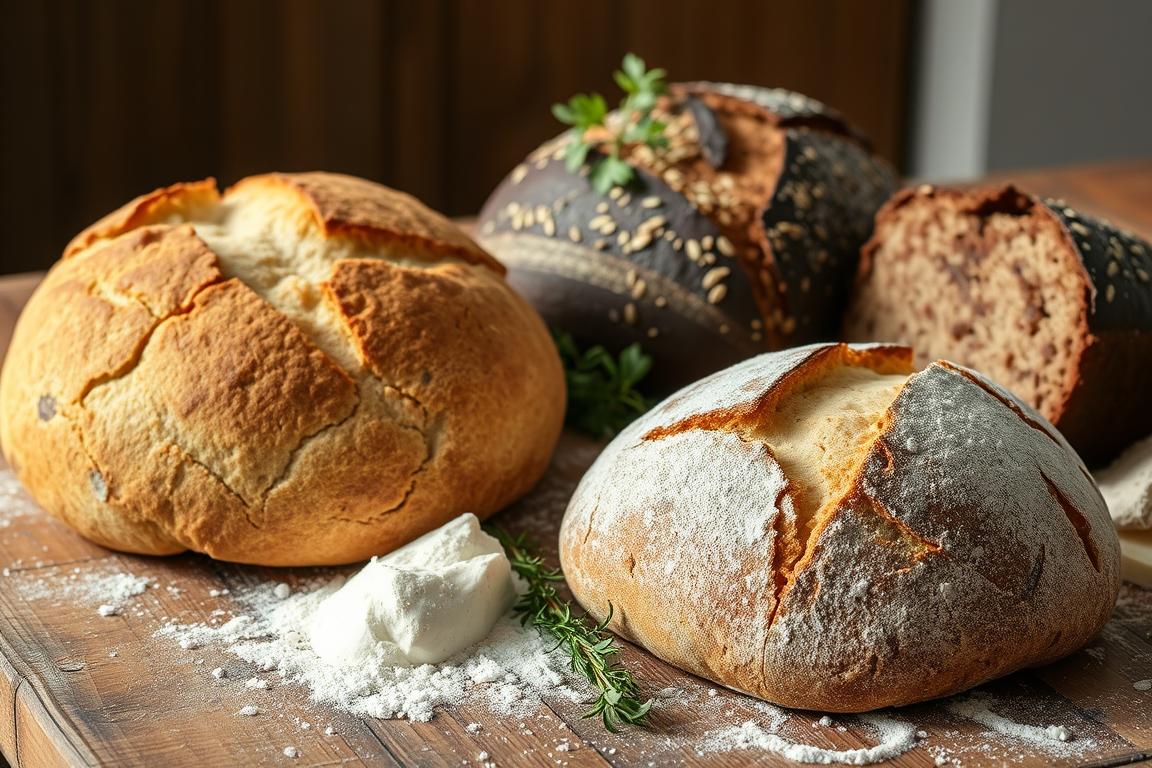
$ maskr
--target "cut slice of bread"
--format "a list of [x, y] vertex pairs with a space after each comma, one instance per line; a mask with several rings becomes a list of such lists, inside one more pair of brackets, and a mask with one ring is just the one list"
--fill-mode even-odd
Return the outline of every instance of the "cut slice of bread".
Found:
[[974, 367], [1023, 398], [1057, 426], [1089, 462], [1101, 462], [1152, 429], [1152, 412], [1142, 406], [1139, 395], [1152, 385], [1152, 295], [1152, 250], [1139, 238], [1052, 200], [1043, 200], [1008, 185], [976, 189], [953, 189], [924, 186], [899, 193], [881, 210], [873, 237], [865, 246], [845, 330], [846, 340], [906, 343], [915, 348], [918, 364], [943, 357]]

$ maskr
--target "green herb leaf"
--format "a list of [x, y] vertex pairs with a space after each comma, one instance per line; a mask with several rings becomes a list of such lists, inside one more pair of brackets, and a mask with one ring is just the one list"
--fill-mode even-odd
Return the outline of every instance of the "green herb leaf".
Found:
[[[552, 104], [552, 113], [560, 123], [573, 126], [569, 147], [565, 151], [566, 166], [570, 172], [577, 172], [586, 162], [592, 148], [605, 148], [604, 156], [593, 161], [589, 170], [589, 181], [600, 194], [606, 193], [615, 185], [625, 186], [634, 178], [635, 170], [619, 157], [625, 144], [637, 143], [656, 148], [667, 146], [667, 139], [664, 135], [666, 125], [650, 116], [658, 97], [666, 91], [664, 69], [647, 70], [644, 60], [629, 52], [623, 59], [622, 68], [613, 73], [614, 80], [626, 95], [618, 108], [622, 118], [620, 127], [609, 128], [606, 123], [607, 107], [603, 97], [596, 93], [575, 95], [565, 104]], [[604, 129], [592, 143], [585, 138], [586, 130], [596, 125]]]
[[601, 194], [607, 194], [613, 186], [623, 186], [629, 182], [633, 173], [632, 166], [616, 157], [610, 156], [598, 159], [592, 166], [589, 176], [590, 183], [595, 190]]
[[523, 626], [531, 625], [557, 639], [556, 649], [563, 648], [570, 654], [570, 668], [590, 681], [599, 690], [599, 698], [584, 717], [600, 717], [606, 729], [618, 733], [624, 724], [641, 725], [652, 705], [652, 700], [642, 701], [638, 685], [629, 671], [615, 660], [619, 651], [612, 636], [603, 634], [613, 611], [610, 603], [608, 617], [599, 624], [591, 624], [586, 617], [573, 615], [571, 604], [560, 597], [554, 584], [563, 580], [561, 571], [547, 568], [531, 541], [524, 534], [514, 537], [497, 527], [488, 530], [499, 540], [506, 552], [513, 570], [526, 582], [527, 588], [513, 608]]
[[554, 330], [553, 335], [565, 369], [568, 397], [566, 421], [571, 426], [599, 438], [610, 436], [621, 430], [651, 407], [653, 403], [638, 390], [637, 386], [651, 370], [652, 358], [643, 352], [638, 344], [629, 345], [615, 358], [604, 347], [597, 345], [582, 352], [568, 333]]

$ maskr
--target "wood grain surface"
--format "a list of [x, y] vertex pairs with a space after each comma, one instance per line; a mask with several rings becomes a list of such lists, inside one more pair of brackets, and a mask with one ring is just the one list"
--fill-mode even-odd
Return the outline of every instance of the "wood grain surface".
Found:
[[[687, 675], [628, 645], [623, 655], [647, 694], [659, 697], [649, 727], [608, 735], [596, 720], [582, 719], [583, 706], [563, 700], [542, 702], [528, 715], [509, 719], [473, 704], [443, 710], [429, 723], [355, 718], [310, 702], [305, 691], [284, 682], [266, 691], [245, 690], [242, 681], [254, 675], [254, 667], [214, 647], [183, 651], [169, 638], [152, 637], [167, 618], [185, 623], [207, 619], [214, 610], [241, 611], [231, 594], [213, 596], [211, 590], [237, 590], [270, 580], [294, 583], [315, 573], [307, 569], [278, 570], [236, 566], [191, 555], [160, 559], [121, 555], [92, 545], [12, 490], [0, 492], [0, 708], [0, 750], [13, 765], [314, 765], [453, 766], [481, 764], [482, 751], [498, 766], [794, 765], [776, 754], [758, 749], [697, 754], [704, 737], [716, 729], [767, 720], [764, 709], [751, 699]], [[1069, 744], [1007, 737], [953, 711], [957, 700], [919, 705], [886, 714], [925, 732], [917, 746], [888, 763], [900, 766], [932, 766], [940, 755], [966, 765], [1118, 765], [1152, 757], [1152, 692], [1137, 690], [1133, 683], [1152, 678], [1152, 593], [1128, 586], [1116, 615], [1093, 645], [1053, 665], [1007, 677], [978, 689], [998, 715], [1020, 724], [1067, 726], [1075, 736]], [[1152, 234], [1152, 163], [1029, 174], [1028, 188], [1059, 196]], [[566, 434], [543, 486], [498, 518], [509, 529], [533, 531], [554, 560], [556, 528], [568, 494], [598, 449], [597, 443]], [[100, 617], [90, 598], [50, 590], [53, 585], [124, 572], [150, 576], [162, 586], [132, 599], [131, 608], [114, 617]], [[819, 713], [793, 712], [785, 725], [788, 739], [821, 747], [849, 749], [875, 745], [877, 736], [859, 717], [835, 716], [831, 726], [819, 724]], [[37, 275], [0, 279], [0, 356], [6, 347], [12, 324]], [[238, 717], [238, 708], [251, 701], [265, 709], [260, 717]], [[218, 666], [229, 670], [229, 680], [217, 681], [207, 671]], [[282, 754], [288, 745], [300, 750], [296, 760]]]

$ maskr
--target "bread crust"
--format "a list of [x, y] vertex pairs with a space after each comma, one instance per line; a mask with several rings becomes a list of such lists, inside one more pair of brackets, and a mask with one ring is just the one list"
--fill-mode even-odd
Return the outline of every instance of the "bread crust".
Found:
[[479, 241], [510, 265], [510, 280], [552, 325], [572, 333], [580, 344], [604, 344], [613, 350], [637, 341], [655, 357], [650, 383], [666, 392], [758, 352], [836, 337], [859, 248], [870, 232], [875, 211], [894, 188], [892, 171], [838, 115], [815, 101], [789, 91], [701, 82], [672, 85], [659, 117], [669, 121], [670, 148], [662, 154], [635, 147], [627, 149], [625, 159], [636, 168], [633, 182], [604, 196], [596, 192], [584, 176], [567, 170], [564, 157], [566, 135], [544, 144], [511, 173], [489, 197], [478, 220]]
[[1118, 545], [1100, 494], [1068, 443], [1032, 409], [972, 371], [941, 361], [909, 377], [881, 419], [877, 435], [860, 454], [845, 491], [821, 510], [799, 557], [786, 555], [795, 538], [797, 492], [767, 443], [757, 439], [756, 424], [772, 420], [775, 401], [838, 366], [863, 366], [882, 372], [907, 367], [907, 349], [815, 345], [754, 358], [675, 394], [621, 434], [603, 453], [578, 487], [565, 515], [560, 538], [561, 562], [575, 597], [598, 620], [613, 612], [611, 628], [685, 670], [785, 706], [840, 712], [863, 711], [949, 695], [1020, 668], [1049, 662], [1082, 647], [1108, 619], [1118, 591]]
[[404, 195], [360, 179], [328, 174], [272, 174], [243, 180], [221, 196], [211, 181], [169, 187], [136, 200], [79, 234], [33, 296], [18, 323], [0, 381], [0, 437], [6, 457], [36, 500], [86, 536], [108, 547], [153, 555], [192, 549], [221, 559], [269, 565], [352, 563], [388, 551], [466, 511], [484, 518], [525, 492], [543, 472], [562, 425], [565, 387], [558, 357], [539, 316], [503, 282], [503, 268], [448, 221]]
[[[1057, 392], [1052, 392], [1044, 403], [1033, 402], [1091, 464], [1104, 462], [1128, 444], [1152, 431], [1152, 413], [1141, 406], [1137, 394], [1152, 386], [1152, 369], [1145, 364], [1152, 347], [1152, 246], [1132, 234], [1070, 208], [1061, 201], [1039, 198], [1009, 184], [972, 188], [954, 188], [925, 185], [900, 191], [879, 210], [875, 231], [862, 250], [852, 306], [847, 314], [844, 337], [850, 341], [870, 338], [861, 317], [867, 291], [885, 289], [885, 285], [872, 286], [872, 278], [880, 251], [892, 242], [896, 224], [906, 209], [947, 206], [983, 222], [995, 214], [1005, 214], [1059, 231], [1060, 248], [1055, 253], [1036, 253], [1036, 258], [1058, 259], [1064, 272], [1075, 280], [1076, 289], [1062, 292], [1062, 297], [1075, 305], [1074, 321], [1059, 330], [1059, 337], [1069, 345], [1065, 366], [1051, 372], [1061, 381]], [[941, 347], [929, 351], [986, 369], [988, 360], [967, 358], [960, 350]], [[966, 264], [978, 269], [980, 254], [972, 253]], [[1003, 326], [1004, 340], [1016, 331], [1015, 326]], [[894, 342], [913, 342], [911, 338], [886, 338]], [[926, 256], [915, 252], [911, 258]]]

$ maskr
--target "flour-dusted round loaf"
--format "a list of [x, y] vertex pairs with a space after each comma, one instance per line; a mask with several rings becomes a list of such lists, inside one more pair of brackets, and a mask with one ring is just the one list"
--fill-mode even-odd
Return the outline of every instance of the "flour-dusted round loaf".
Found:
[[250, 177], [221, 194], [212, 180], [177, 185], [140, 197], [79, 234], [33, 296], [18, 323], [0, 381], [0, 438], [9, 463], [38, 502], [92, 540], [115, 549], [156, 555], [192, 549], [225, 560], [274, 565], [326, 564], [359, 561], [388, 551], [466, 511], [486, 517], [529, 489], [543, 471], [561, 429], [565, 391], [559, 359], [540, 317], [504, 283], [502, 266], [448, 221], [409, 196], [357, 178], [309, 172]]
[[943, 357], [978, 369], [1028, 402], [1054, 424], [1091, 466], [1102, 463], [1152, 430], [1152, 411], [1144, 403], [1152, 378], [1152, 246], [1134, 235], [1054, 200], [1040, 198], [1007, 185], [969, 189], [924, 185], [898, 193], [878, 214], [876, 230], [864, 248], [845, 331], [845, 340], [894, 342], [913, 346], [920, 364]]
[[940, 361], [912, 375], [910, 349], [885, 346], [816, 345], [755, 357], [679, 391], [619, 435], [600, 456], [578, 487], [563, 520], [560, 542], [561, 563], [574, 596], [598, 620], [613, 612], [610, 628], [683, 669], [785, 706], [850, 713], [948, 695], [1017, 669], [1058, 659], [1085, 644], [1109, 618], [1119, 588], [1117, 540], [1102, 499], [1085, 468], [1063, 438], [1033, 410], [973, 371]]
[[569, 172], [563, 159], [569, 133], [539, 147], [501, 183], [484, 206], [478, 222], [479, 241], [509, 267], [509, 281], [538, 309], [548, 324], [572, 334], [581, 345], [602, 344], [614, 351], [636, 341], [655, 358], [648, 384], [666, 392], [755, 354], [798, 344], [837, 339], [860, 249], [872, 229], [874, 214], [894, 188], [893, 172], [841, 115], [821, 103], [792, 91], [719, 83], [675, 83], [658, 105], [656, 116], [667, 124], [668, 147], [627, 146], [623, 156], [636, 172], [630, 183], [600, 195], [582, 172]]

